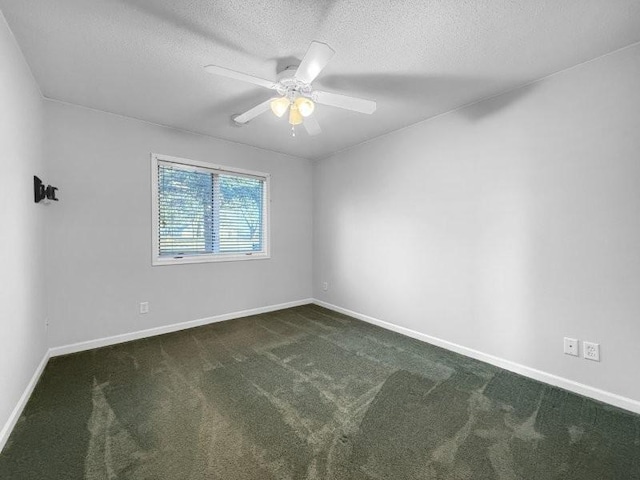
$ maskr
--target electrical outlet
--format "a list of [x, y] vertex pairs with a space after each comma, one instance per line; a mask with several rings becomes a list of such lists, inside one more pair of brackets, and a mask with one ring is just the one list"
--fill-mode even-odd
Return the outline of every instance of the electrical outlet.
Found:
[[45, 330], [46, 332], [49, 328], [49, 318], [47, 317], [44, 322], [45, 326]]
[[600, 362], [600, 348], [599, 344], [585, 341], [583, 343], [583, 354], [584, 358], [589, 360], [596, 361]]
[[579, 347], [579, 341], [576, 339], [565, 337], [564, 340], [564, 353], [568, 355], [577, 356], [578, 356], [579, 352], [578, 353]]
[[327, 290], [328, 292], [328, 282], [324, 281], [326, 282], [322, 282], [322, 290], [326, 292]]
[[139, 306], [140, 315], [141, 314], [147, 314], [149, 311], [149, 302], [141, 302]]

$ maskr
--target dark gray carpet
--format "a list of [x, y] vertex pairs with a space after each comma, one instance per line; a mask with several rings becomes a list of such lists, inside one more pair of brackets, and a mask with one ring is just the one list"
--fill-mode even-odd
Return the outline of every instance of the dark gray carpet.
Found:
[[143, 479], [166, 480], [189, 479], [405, 479], [542, 480], [547, 479], [606, 480], [640, 479], [640, 417], [519, 376], [315, 306], [303, 306], [52, 359], [0, 457], [0, 479]]

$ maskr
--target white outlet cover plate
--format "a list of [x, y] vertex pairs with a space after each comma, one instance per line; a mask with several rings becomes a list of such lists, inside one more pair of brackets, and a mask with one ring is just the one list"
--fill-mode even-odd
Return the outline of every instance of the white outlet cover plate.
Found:
[[589, 342], [585, 341], [583, 344], [583, 354], [584, 358], [589, 360], [596, 361], [600, 362], [600, 347], [598, 343]]
[[141, 302], [140, 305], [140, 312], [141, 314], [145, 314], [149, 312], [149, 303], [147, 302]]
[[578, 356], [579, 342], [577, 339], [572, 338], [564, 337], [564, 353], [568, 355], [577, 356]]

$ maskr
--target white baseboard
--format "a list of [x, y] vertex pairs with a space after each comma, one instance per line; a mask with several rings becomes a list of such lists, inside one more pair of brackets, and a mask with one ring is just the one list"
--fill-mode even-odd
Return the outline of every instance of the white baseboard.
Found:
[[51, 357], [59, 356], [102, 347], [144, 338], [165, 334], [209, 324], [279, 310], [298, 306], [313, 303], [313, 299], [308, 298], [295, 301], [261, 307], [228, 313], [164, 326], [107, 337], [51, 348], [49, 351]]
[[26, 387], [17, 404], [13, 410], [7, 421], [0, 431], [0, 453], [1, 453], [14, 427], [18, 421], [45, 367], [50, 357], [48, 350], [44, 355], [41, 361], [37, 367], [32, 377]]
[[640, 401], [609, 392], [520, 364], [454, 343], [394, 324], [316, 299], [312, 303], [381, 327], [446, 349], [493, 365], [530, 378], [545, 383], [633, 412], [640, 414]]
[[0, 431], [0, 453], [4, 447], [40, 377], [48, 361], [52, 357], [125, 342], [186, 329], [217, 322], [259, 314], [312, 303], [353, 317], [381, 327], [461, 354], [531, 378], [632, 412], [640, 414], [640, 402], [635, 400], [605, 391], [485, 353], [384, 321], [319, 300], [309, 298], [285, 303], [240, 311], [124, 334], [77, 343], [59, 347], [53, 347], [46, 352], [6, 423]]

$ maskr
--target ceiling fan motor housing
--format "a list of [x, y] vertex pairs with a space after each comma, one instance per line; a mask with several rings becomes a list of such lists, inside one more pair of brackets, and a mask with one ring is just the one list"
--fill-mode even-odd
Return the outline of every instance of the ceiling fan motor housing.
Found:
[[275, 86], [275, 89], [279, 95], [286, 97], [292, 100], [300, 96], [303, 96], [308, 98], [312, 98], [312, 89], [311, 85], [303, 82], [295, 78], [295, 74], [298, 68], [298, 65], [292, 65], [278, 73], [278, 80]]

